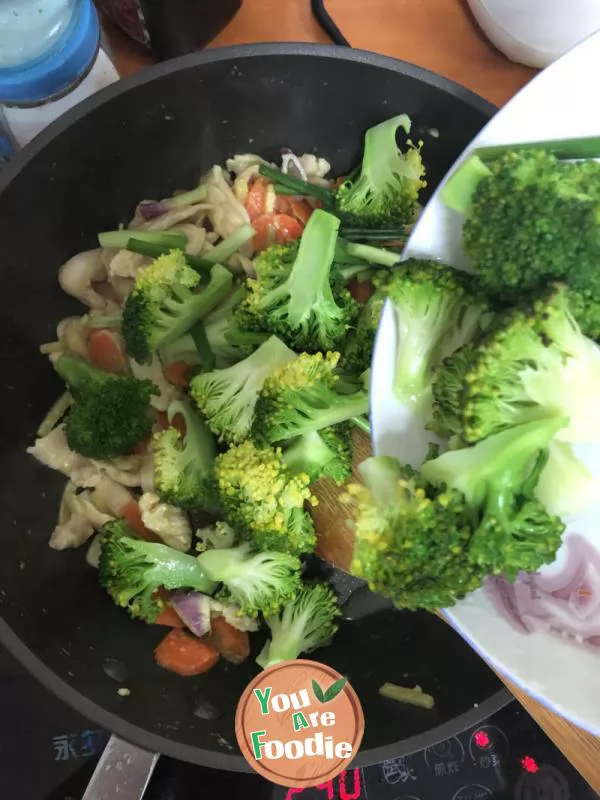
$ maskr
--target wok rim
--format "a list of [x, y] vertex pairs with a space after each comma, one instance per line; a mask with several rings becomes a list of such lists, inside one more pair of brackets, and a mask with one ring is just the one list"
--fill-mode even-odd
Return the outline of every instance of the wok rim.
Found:
[[[128, 91], [167, 75], [185, 71], [199, 65], [272, 56], [297, 56], [326, 58], [364, 64], [404, 75], [434, 87], [466, 103], [489, 119], [497, 110], [496, 106], [460, 84], [425, 68], [391, 57], [364, 50], [345, 48], [339, 46], [299, 42], [266, 42], [268, 43], [236, 45], [201, 51], [147, 67], [106, 87], [72, 108], [47, 127], [9, 162], [0, 174], [0, 195], [16, 179], [24, 168], [51, 142], [83, 117]], [[0, 641], [29, 672], [57, 697], [90, 720], [127, 741], [162, 755], [219, 770], [254, 774], [254, 770], [241, 755], [202, 748], [178, 742], [142, 728], [103, 708], [74, 688], [43, 663], [0, 616]], [[359, 752], [352, 763], [353, 768], [369, 766], [391, 758], [404, 756], [434, 745], [475, 725], [507, 705], [514, 697], [505, 686], [479, 704], [455, 718], [407, 739]]]

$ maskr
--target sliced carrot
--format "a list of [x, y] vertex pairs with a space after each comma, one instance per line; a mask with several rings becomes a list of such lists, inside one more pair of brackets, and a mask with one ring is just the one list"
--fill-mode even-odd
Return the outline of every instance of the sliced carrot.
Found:
[[267, 202], [268, 193], [270, 184], [268, 180], [259, 175], [252, 183], [244, 204], [251, 222], [263, 214], [268, 213]]
[[281, 195], [277, 195], [275, 209], [275, 213], [288, 215], [293, 217], [304, 225], [306, 224], [313, 210], [309, 204], [303, 200], [300, 200], [292, 196]]
[[304, 227], [301, 222], [293, 217], [286, 214], [264, 214], [253, 221], [253, 226], [256, 232], [253, 242], [256, 250], [263, 250], [273, 244], [284, 244], [299, 238], [302, 234]]
[[312, 213], [312, 209], [309, 204], [302, 200], [291, 197], [289, 199], [291, 209], [291, 214], [305, 226]]
[[348, 289], [355, 300], [361, 303], [366, 303], [374, 292], [374, 287], [370, 280], [366, 280], [361, 282], [355, 279], [353, 279], [348, 285]]
[[180, 388], [186, 388], [189, 384], [188, 374], [192, 366], [182, 361], [178, 361], [172, 363], [165, 367], [164, 372], [166, 379], [172, 384]]
[[172, 607], [171, 605], [166, 605], [156, 618], [155, 624], [166, 626], [173, 628], [180, 629], [184, 627], [184, 623]]
[[131, 451], [132, 455], [143, 455], [147, 452], [150, 442], [150, 437], [146, 437], [146, 438], [142, 440], [135, 445], [133, 447]]
[[138, 503], [133, 499], [121, 508], [119, 516], [126, 520], [130, 527], [139, 537], [152, 542], [161, 542], [161, 538], [151, 531], [144, 525]]
[[157, 421], [160, 427], [164, 430], [170, 427], [176, 428], [183, 437], [186, 433], [186, 427], [184, 417], [180, 414], [176, 414], [170, 423], [166, 412], [160, 410], [157, 414]]
[[88, 354], [92, 364], [102, 370], [114, 374], [122, 374], [128, 370], [128, 363], [126, 355], [120, 343], [118, 336], [112, 331], [108, 329], [97, 329], [92, 331], [88, 334], [87, 341]]
[[221, 616], [211, 618], [211, 632], [208, 638], [209, 643], [213, 645], [223, 658], [230, 662], [238, 664], [243, 662], [250, 654], [250, 643], [248, 633], [240, 630], [236, 628], [229, 623]]
[[219, 658], [219, 653], [210, 643], [194, 637], [179, 629], [172, 629], [160, 643], [155, 650], [155, 658], [157, 663], [164, 668], [172, 671], [182, 676], [195, 676], [206, 672], [214, 666]]

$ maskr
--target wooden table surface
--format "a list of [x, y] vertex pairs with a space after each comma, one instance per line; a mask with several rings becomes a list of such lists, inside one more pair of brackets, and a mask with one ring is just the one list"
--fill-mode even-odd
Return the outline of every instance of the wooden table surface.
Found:
[[[534, 70], [512, 63], [490, 45], [477, 28], [464, 0], [327, 0], [327, 8], [352, 46], [396, 57], [433, 70], [464, 85], [497, 105], [503, 105], [535, 74]], [[304, 41], [325, 43], [329, 41], [311, 16], [309, 0], [244, 0], [242, 10], [210, 46], [269, 41]], [[596, 791], [600, 792], [600, 741], [551, 713], [513, 686], [508, 684], [514, 694]], [[127, 39], [107, 22], [104, 29], [111, 54], [121, 75], [129, 75], [152, 62], [145, 51]], [[328, 497], [321, 497], [320, 515], [327, 518]]]

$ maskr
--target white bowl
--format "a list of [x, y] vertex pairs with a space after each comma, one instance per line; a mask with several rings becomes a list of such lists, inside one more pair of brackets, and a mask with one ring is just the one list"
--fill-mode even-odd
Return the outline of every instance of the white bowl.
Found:
[[[475, 592], [444, 613], [447, 619], [488, 663], [550, 709], [595, 734], [600, 733], [600, 647], [552, 633], [544, 623], [522, 614], [520, 621], [510, 615], [510, 604], [489, 586]], [[474, 148], [479, 146], [582, 136], [600, 135], [600, 105], [590, 87], [600, 72], [600, 33], [595, 33], [539, 75], [497, 113], [460, 157], [453, 168]], [[556, 562], [534, 578], [536, 589], [555, 618], [561, 615], [568, 621], [580, 614], [579, 627], [585, 624], [590, 637], [597, 628], [600, 635], [600, 490], [596, 502], [585, 513], [569, 521]], [[417, 466], [423, 461], [431, 435], [424, 432], [423, 425], [393, 398], [392, 387], [396, 333], [393, 316], [388, 305], [384, 310], [377, 338], [373, 363], [371, 416], [375, 454], [396, 456], [404, 462]], [[436, 259], [455, 266], [465, 264], [461, 246], [461, 217], [445, 208], [438, 198], [443, 181], [426, 207], [408, 243], [406, 256]], [[585, 598], [586, 605], [574, 611], [567, 598], [551, 593], [571, 579], [578, 585], [595, 581], [597, 609]], [[594, 472], [600, 472], [600, 458], [595, 454]], [[581, 573], [577, 581], [573, 576], [574, 564]], [[527, 595], [527, 587], [521, 586], [520, 597]]]

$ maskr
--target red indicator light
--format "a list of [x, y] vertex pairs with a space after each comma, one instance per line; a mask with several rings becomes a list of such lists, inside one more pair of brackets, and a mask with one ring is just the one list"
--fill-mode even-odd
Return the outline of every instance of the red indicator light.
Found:
[[490, 744], [490, 740], [488, 735], [485, 731], [481, 730], [476, 732], [474, 736], [474, 740], [477, 746], [481, 748], [485, 748]]
[[521, 761], [522, 767], [523, 765], [524, 770], [530, 773], [536, 773], [539, 769], [537, 762], [533, 758], [529, 756], [525, 756]]

